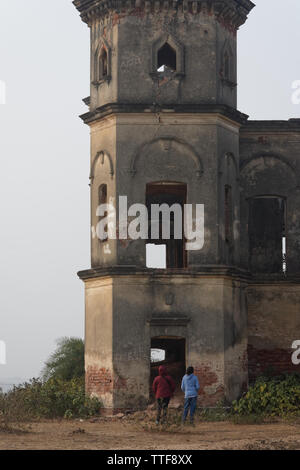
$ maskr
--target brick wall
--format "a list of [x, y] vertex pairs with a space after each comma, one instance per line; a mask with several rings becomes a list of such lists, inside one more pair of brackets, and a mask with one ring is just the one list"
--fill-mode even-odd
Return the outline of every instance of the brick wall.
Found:
[[268, 375], [278, 375], [284, 372], [300, 372], [300, 366], [293, 365], [291, 357], [294, 350], [290, 349], [285, 350], [283, 349], [257, 349], [250, 345], [248, 347], [248, 359], [249, 381], [253, 382], [258, 376], [267, 374]]
[[88, 366], [86, 373], [86, 392], [89, 394], [95, 394], [99, 395], [107, 393], [113, 391], [113, 379], [112, 372], [108, 369], [103, 368], [99, 368], [96, 366]]
[[202, 406], [213, 406], [217, 404], [221, 400], [224, 398], [224, 390], [223, 379], [219, 376], [217, 371], [209, 365], [200, 365], [194, 368], [194, 373], [198, 378], [200, 386], [199, 397], [199, 404]]

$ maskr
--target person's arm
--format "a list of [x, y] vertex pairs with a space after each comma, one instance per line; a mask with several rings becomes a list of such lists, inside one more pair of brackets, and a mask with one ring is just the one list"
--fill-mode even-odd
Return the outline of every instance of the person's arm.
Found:
[[185, 391], [185, 386], [184, 377], [183, 377], [181, 385], [181, 389], [184, 393]]
[[198, 378], [199, 377], [195, 376], [196, 382], [195, 380], [195, 385], [198, 392], [200, 388], [200, 387]]

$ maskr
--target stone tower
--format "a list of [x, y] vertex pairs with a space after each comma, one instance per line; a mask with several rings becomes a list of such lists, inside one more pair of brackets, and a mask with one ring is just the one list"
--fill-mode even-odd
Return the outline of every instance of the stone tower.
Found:
[[[100, 397], [104, 407], [115, 410], [145, 406], [149, 399], [149, 385], [156, 366], [150, 363], [150, 348], [165, 350], [165, 360], [170, 372], [178, 381], [187, 365], [193, 365], [201, 383], [202, 404], [213, 404], [221, 399], [234, 400], [247, 385], [247, 315], [245, 297], [246, 275], [240, 264], [239, 129], [248, 119], [236, 109], [237, 83], [237, 30], [245, 21], [254, 4], [248, 0], [75, 0], [74, 4], [91, 31], [91, 95], [85, 101], [90, 111], [81, 117], [91, 130], [91, 268], [78, 274], [85, 284], [86, 306], [85, 355], [87, 392]], [[128, 204], [175, 203], [204, 204], [205, 218], [205, 241], [202, 249], [187, 251], [184, 241], [158, 239], [153, 245], [163, 245], [166, 267], [162, 269], [147, 268], [146, 249], [152, 240], [99, 240], [95, 232], [98, 221], [97, 208], [99, 203], [110, 202], [117, 206], [120, 195], [128, 197]]]

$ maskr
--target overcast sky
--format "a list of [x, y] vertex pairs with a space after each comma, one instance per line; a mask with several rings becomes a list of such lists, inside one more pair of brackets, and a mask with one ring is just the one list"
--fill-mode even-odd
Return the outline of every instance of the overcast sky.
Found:
[[[0, 381], [8, 377], [28, 378], [39, 375], [44, 362], [55, 347], [55, 340], [62, 336], [84, 336], [84, 286], [75, 273], [90, 266], [89, 245], [89, 130], [77, 116], [87, 110], [80, 100], [89, 95], [89, 32], [70, 0], [0, 0], [0, 79], [6, 83], [7, 95], [5, 105], [0, 105], [0, 206], [1, 210], [0, 339], [7, 345], [7, 365], [0, 365]], [[256, 7], [239, 33], [239, 54], [238, 58], [239, 80], [239, 110], [250, 115], [250, 119], [286, 119], [300, 116], [300, 105], [291, 104], [292, 83], [300, 78], [300, 0], [256, 0]]]

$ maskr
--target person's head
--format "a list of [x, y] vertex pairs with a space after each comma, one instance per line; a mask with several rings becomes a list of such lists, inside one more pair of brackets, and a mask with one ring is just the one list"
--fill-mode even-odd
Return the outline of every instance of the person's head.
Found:
[[188, 374], [186, 375], [190, 375], [194, 373], [194, 368], [191, 366], [190, 365], [187, 369], [186, 373]]
[[162, 376], [167, 375], [167, 370], [165, 366], [161, 365], [160, 367], [159, 365], [159, 375]]

